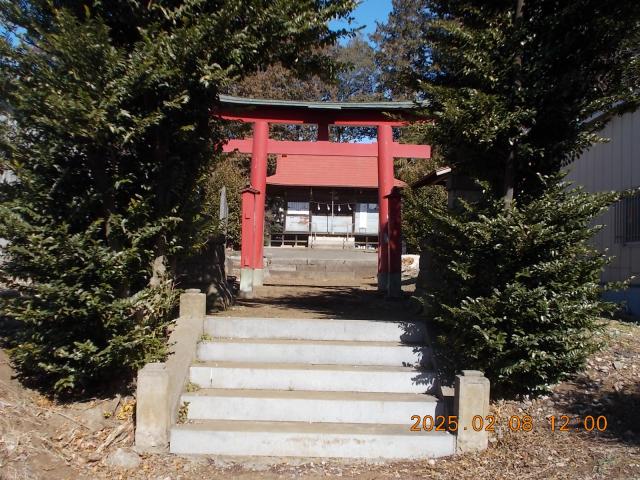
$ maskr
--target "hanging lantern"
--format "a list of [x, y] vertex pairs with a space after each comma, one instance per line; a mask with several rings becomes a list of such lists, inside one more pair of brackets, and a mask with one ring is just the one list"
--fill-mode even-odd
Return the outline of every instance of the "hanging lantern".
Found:
[[320, 205], [321, 204], [317, 203], [317, 211], [320, 211]]
[[338, 205], [338, 212], [341, 212], [341, 207], [342, 206]]
[[330, 211], [330, 205], [329, 204], [325, 205], [327, 206], [327, 211]]

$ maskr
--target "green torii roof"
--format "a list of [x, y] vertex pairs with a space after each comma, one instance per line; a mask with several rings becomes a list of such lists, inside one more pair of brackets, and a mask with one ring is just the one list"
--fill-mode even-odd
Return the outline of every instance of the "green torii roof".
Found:
[[246, 98], [220, 94], [219, 99], [221, 104], [254, 107], [260, 106], [275, 107], [282, 107], [299, 109], [328, 110], [371, 110], [375, 111], [410, 110], [426, 106], [426, 102], [400, 101], [352, 102], [333, 102], [311, 101], [300, 101]]

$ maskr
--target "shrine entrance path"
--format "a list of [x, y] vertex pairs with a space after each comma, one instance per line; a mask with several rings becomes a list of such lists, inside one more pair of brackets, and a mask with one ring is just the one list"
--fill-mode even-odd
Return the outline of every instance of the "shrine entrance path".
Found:
[[257, 288], [255, 299], [237, 299], [236, 305], [218, 315], [241, 317], [312, 318], [364, 319], [373, 320], [403, 320], [414, 319], [419, 316], [418, 304], [410, 298], [413, 287], [411, 280], [405, 282], [409, 284], [403, 285], [403, 295], [401, 299], [387, 300], [377, 290], [376, 279], [371, 276], [351, 279], [327, 280], [302, 279], [265, 281], [265, 285]]

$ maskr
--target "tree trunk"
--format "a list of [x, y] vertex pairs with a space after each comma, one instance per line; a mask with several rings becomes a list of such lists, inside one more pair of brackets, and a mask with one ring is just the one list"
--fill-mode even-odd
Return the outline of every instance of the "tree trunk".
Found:
[[[115, 156], [114, 152], [110, 150], [109, 152], [89, 152], [87, 156], [87, 164], [91, 172], [91, 176], [94, 180], [94, 186], [100, 197], [102, 199], [101, 206], [102, 221], [104, 234], [104, 239], [107, 246], [112, 252], [119, 252], [123, 250], [124, 246], [121, 237], [120, 232], [114, 232], [112, 226], [113, 216], [117, 214], [117, 209], [114, 182], [114, 178], [117, 174]], [[127, 298], [130, 294], [130, 284], [128, 280], [125, 280], [118, 286], [117, 293], [118, 298]], [[110, 170], [109, 165], [114, 166]]]
[[[509, 208], [513, 202], [514, 196], [514, 190], [516, 179], [516, 156], [517, 142], [514, 140], [505, 165], [504, 180], [503, 199], [505, 208]], [[515, 70], [514, 91], [514, 97], [516, 97], [522, 85], [519, 68], [522, 64], [522, 58], [519, 53], [514, 59]], [[523, 13], [524, 0], [516, 0], [515, 23], [516, 28], [520, 25]]]

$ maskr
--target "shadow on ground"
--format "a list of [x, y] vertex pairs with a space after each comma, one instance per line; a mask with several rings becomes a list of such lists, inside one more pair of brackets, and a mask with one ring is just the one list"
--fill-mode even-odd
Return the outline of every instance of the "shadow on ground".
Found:
[[[247, 308], [246, 313], [257, 316], [272, 316], [259, 312], [278, 310], [299, 314], [322, 318], [358, 319], [379, 320], [391, 320], [398, 321], [419, 319], [419, 307], [409, 294], [404, 294], [400, 299], [385, 299], [384, 295], [371, 288], [366, 289], [353, 286], [339, 286], [335, 287], [311, 285], [279, 285], [263, 287], [260, 297], [248, 300], [238, 300], [237, 305]], [[250, 312], [255, 309], [255, 313]]]
[[[585, 426], [591, 429], [591, 420], [584, 421], [588, 417], [592, 417], [597, 420], [599, 416], [606, 418], [606, 427], [600, 431], [597, 427], [593, 429], [592, 434], [620, 442], [636, 446], [640, 445], [640, 388], [640, 383], [628, 385], [618, 391], [608, 389], [604, 390], [596, 383], [587, 378], [582, 377], [575, 380], [570, 390], [564, 392], [560, 403], [569, 414], [571, 418], [570, 427], [582, 431], [586, 431]], [[605, 426], [602, 421], [600, 427]]]

